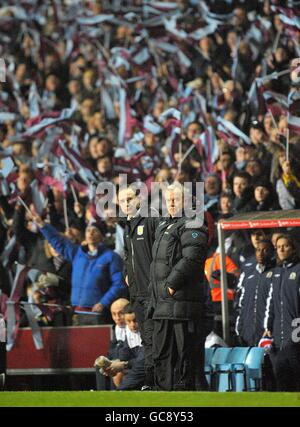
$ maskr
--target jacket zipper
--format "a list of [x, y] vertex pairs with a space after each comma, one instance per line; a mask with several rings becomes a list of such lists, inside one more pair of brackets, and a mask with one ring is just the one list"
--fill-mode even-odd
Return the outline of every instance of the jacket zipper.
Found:
[[256, 286], [255, 292], [254, 303], [254, 320], [253, 324], [254, 328], [253, 327], [253, 332], [254, 340], [256, 337], [256, 333], [257, 315], [257, 307], [258, 293], [258, 289], [260, 282], [260, 278], [259, 276], [259, 281]]
[[280, 349], [284, 348], [283, 347], [284, 341], [284, 334], [283, 313], [283, 296], [282, 283], [282, 279], [285, 275], [286, 274], [282, 274], [280, 282], [280, 297], [281, 315], [281, 321], [280, 319], [281, 325], [281, 344]]
[[130, 239], [132, 254], [131, 259], [133, 271], [133, 272], [135, 276], [135, 272], [134, 257], [135, 253], [134, 252], [134, 247], [131, 239]]

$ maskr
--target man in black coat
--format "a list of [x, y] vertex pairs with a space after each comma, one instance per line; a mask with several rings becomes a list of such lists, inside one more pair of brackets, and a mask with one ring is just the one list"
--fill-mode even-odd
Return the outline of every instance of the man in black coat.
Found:
[[152, 261], [152, 247], [154, 242], [155, 230], [158, 218], [142, 217], [138, 209], [140, 202], [135, 191], [131, 188], [125, 188], [120, 191], [118, 197], [119, 204], [123, 212], [127, 217], [124, 233], [125, 273], [125, 280], [129, 288], [130, 300], [131, 304], [136, 315], [140, 330], [145, 353], [145, 384], [142, 390], [149, 390], [153, 385], [153, 370], [152, 345], [153, 323], [151, 319], [145, 319], [145, 315], [149, 304], [149, 295], [150, 265]]
[[[207, 288], [204, 283], [204, 266], [208, 247], [207, 242], [208, 238], [206, 226], [197, 227], [191, 225], [190, 219], [179, 215], [184, 203], [184, 191], [181, 185], [173, 184], [166, 189], [166, 201], [168, 212], [170, 216], [161, 220], [156, 232], [153, 250], [153, 261], [151, 265], [151, 303], [148, 314], [154, 321], [153, 346], [155, 385], [158, 390], [195, 390], [195, 382], [200, 384], [202, 390], [206, 385], [203, 369], [204, 361], [204, 344], [206, 333], [206, 292]], [[177, 380], [174, 373], [177, 369]]]

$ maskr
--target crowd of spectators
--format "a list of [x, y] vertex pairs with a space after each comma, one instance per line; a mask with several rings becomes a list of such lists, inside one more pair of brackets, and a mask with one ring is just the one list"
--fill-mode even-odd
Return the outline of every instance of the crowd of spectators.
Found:
[[[17, 297], [36, 303], [51, 303], [101, 313], [104, 307], [94, 307], [101, 296], [108, 312], [112, 300], [126, 295], [126, 288], [121, 277], [123, 250], [121, 221], [107, 209], [98, 217], [96, 188], [99, 183], [108, 181], [119, 187], [125, 174], [128, 182], [144, 182], [149, 189], [152, 182], [204, 182], [205, 193], [204, 202], [211, 234], [211, 258], [217, 251], [218, 243], [213, 231], [218, 220], [242, 213], [295, 209], [300, 208], [300, 120], [297, 116], [298, 84], [291, 76], [293, 61], [300, 54], [299, 2], [270, 0], [146, 1], [83, 1], [35, 2], [3, 0], [0, 9], [0, 56], [6, 64], [5, 81], [0, 82], [0, 158], [1, 168], [0, 191], [0, 276], [1, 302], [11, 294], [16, 274], [16, 263], [38, 271], [43, 276], [25, 280], [25, 291]], [[76, 269], [76, 286], [73, 269], [76, 257], [85, 257], [100, 256], [91, 242], [90, 229], [98, 230], [100, 240], [108, 249], [105, 261], [111, 268], [101, 271], [107, 283], [95, 300], [81, 306], [72, 293], [79, 289], [87, 267]], [[232, 263], [236, 278], [256, 251], [255, 237], [242, 233], [235, 233], [230, 236], [227, 253]], [[40, 231], [31, 217], [38, 214], [47, 224]], [[52, 324], [53, 314], [39, 317], [42, 324]], [[112, 299], [105, 295], [113, 282], [116, 290]], [[269, 237], [261, 230], [262, 239]], [[27, 211], [20, 199], [29, 207]]]

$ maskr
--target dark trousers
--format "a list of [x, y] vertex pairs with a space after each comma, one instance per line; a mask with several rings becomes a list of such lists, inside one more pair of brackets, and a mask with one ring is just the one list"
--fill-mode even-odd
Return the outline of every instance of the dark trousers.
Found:
[[152, 351], [153, 325], [153, 319], [145, 319], [145, 315], [150, 301], [146, 298], [138, 297], [132, 297], [131, 300], [131, 304], [135, 313], [139, 326], [141, 334], [142, 342], [145, 352], [145, 384], [151, 386], [153, 385], [153, 358]]
[[300, 344], [291, 343], [286, 345], [283, 349], [273, 351], [270, 355], [273, 367], [276, 380], [277, 391], [296, 391], [300, 392]]
[[205, 353], [204, 346], [205, 339], [204, 334], [199, 331], [197, 323], [190, 321], [184, 321], [166, 320], [154, 320], [153, 346], [154, 374], [155, 387], [159, 390], [187, 390], [207, 390], [207, 384], [204, 373], [204, 357]]
[[127, 370], [123, 378], [120, 387], [117, 389], [123, 391], [132, 390], [140, 390], [145, 383], [145, 369], [144, 348], [139, 355], [134, 361], [131, 368]]
[[[123, 378], [120, 387], [117, 389], [122, 391], [131, 390], [139, 390], [143, 386], [145, 378], [144, 359], [135, 361], [133, 367], [127, 370]], [[97, 390], [116, 390], [116, 388], [111, 377], [107, 377], [101, 374], [99, 369], [100, 368], [96, 367], [96, 380]]]
[[5, 373], [6, 373], [6, 342], [0, 342], [0, 374]]
[[99, 367], [97, 367], [95, 368], [96, 376], [96, 384], [97, 390], [103, 390], [101, 391], [108, 390], [114, 390], [115, 388], [114, 384], [111, 378], [112, 377], [108, 377], [101, 374], [100, 371]]

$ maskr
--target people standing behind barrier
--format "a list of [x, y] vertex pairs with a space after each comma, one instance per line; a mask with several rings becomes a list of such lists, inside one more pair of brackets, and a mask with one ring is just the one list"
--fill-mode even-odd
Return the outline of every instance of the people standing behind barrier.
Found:
[[277, 266], [273, 272], [272, 279], [268, 296], [264, 323], [265, 331], [264, 336], [273, 337], [273, 344], [270, 356], [273, 365], [278, 391], [300, 391], [300, 338], [299, 329], [300, 307], [300, 263], [297, 246], [292, 236], [283, 234], [277, 238], [276, 244], [277, 260]]
[[[122, 356], [124, 359], [124, 351], [122, 351], [127, 346], [126, 341], [126, 326], [124, 313], [124, 309], [129, 303], [128, 299], [123, 298], [119, 298], [111, 304], [110, 310], [112, 319], [115, 324], [112, 329], [112, 336], [107, 357], [110, 360], [120, 359], [121, 350], [122, 352]], [[101, 373], [99, 368], [95, 362], [96, 368], [96, 376], [97, 390], [109, 390], [120, 383], [123, 375], [121, 373], [112, 378], [113, 380], [113, 384], [111, 384], [110, 378], [105, 372]]]
[[[205, 326], [206, 318], [206, 291], [204, 271], [204, 265], [207, 254], [207, 228], [196, 224], [192, 225], [192, 221], [182, 214], [186, 195], [182, 186], [177, 183], [166, 188], [166, 201], [169, 217], [163, 218], [157, 227], [153, 249], [153, 261], [151, 265], [151, 303], [149, 307], [148, 315], [154, 320], [153, 349], [155, 384], [157, 390], [195, 390], [196, 385], [202, 388], [207, 387], [204, 375], [204, 344], [207, 331]], [[175, 368], [177, 368], [178, 378], [175, 377]]]
[[150, 265], [152, 261], [152, 248], [154, 241], [156, 225], [158, 218], [145, 217], [141, 216], [140, 209], [140, 199], [137, 195], [136, 191], [129, 187], [120, 191], [118, 195], [119, 204], [123, 212], [127, 217], [124, 233], [124, 249], [125, 255], [124, 259], [125, 265], [125, 280], [129, 288], [130, 301], [138, 321], [145, 350], [145, 364], [146, 375], [143, 390], [150, 389], [153, 385], [153, 370], [152, 345], [153, 323], [151, 319], [146, 319], [146, 313], [149, 303], [149, 299]]
[[242, 272], [238, 285], [237, 291], [239, 295], [238, 303], [236, 309], [236, 322], [235, 327], [236, 333], [239, 338], [241, 343], [247, 346], [256, 346], [258, 343], [264, 331], [264, 318], [268, 293], [273, 274], [272, 268], [274, 267], [273, 257], [273, 250], [272, 243], [268, 240], [261, 240], [257, 245], [255, 252], [256, 260], [255, 267]]
[[102, 233], [96, 222], [86, 227], [85, 234], [85, 245], [79, 245], [62, 236], [53, 226], [44, 222], [39, 216], [33, 218], [38, 225], [43, 236], [48, 240], [51, 245], [63, 258], [68, 260], [72, 265], [72, 273], [71, 304], [76, 312], [87, 312], [73, 316], [73, 323], [81, 325], [84, 324], [104, 324], [111, 321], [109, 309], [112, 302], [123, 295], [126, 289], [123, 280], [123, 264], [121, 258], [114, 252], [106, 248], [102, 241]]

